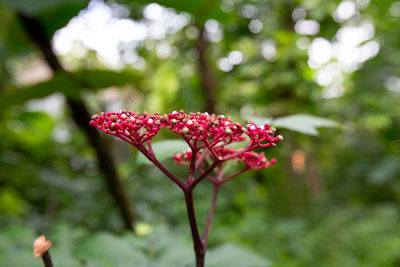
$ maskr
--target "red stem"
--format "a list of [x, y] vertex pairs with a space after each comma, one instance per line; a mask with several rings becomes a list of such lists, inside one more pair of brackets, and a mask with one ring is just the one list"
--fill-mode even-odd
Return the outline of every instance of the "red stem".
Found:
[[143, 153], [144, 157], [145, 156], [165, 174], [182, 189], [184, 190], [186, 187], [186, 183], [185, 183], [180, 180], [174, 175], [167, 170], [156, 158], [156, 157], [151, 155], [149, 151], [142, 145], [136, 147]]
[[149, 151], [152, 156], [155, 157], [154, 151], [153, 151], [152, 147], [151, 140], [149, 140], [147, 141], [148, 149]]
[[219, 185], [220, 184], [224, 183], [236, 177], [244, 172], [248, 170], [248, 168], [246, 167], [242, 169], [236, 173], [232, 175], [222, 179], [222, 180], [219, 181]]
[[196, 162], [198, 150], [194, 148], [192, 148], [192, 157], [191, 162], [189, 167], [188, 182], [189, 182], [193, 181], [194, 177], [195, 170], [196, 164]]
[[206, 250], [207, 246], [207, 240], [208, 236], [211, 226], [215, 210], [217, 202], [220, 184], [219, 183], [215, 183], [213, 184], [214, 186], [213, 191], [212, 200], [209, 212], [207, 218], [206, 222], [202, 235], [201, 240], [203, 245]]
[[[205, 177], [213, 183], [217, 182], [214, 178], [209, 175], [208, 175]], [[196, 169], [201, 173], [204, 173], [204, 170], [200, 167]]]
[[208, 150], [205, 149], [204, 151], [197, 160], [196, 162], [195, 169], [199, 168], [199, 167], [204, 160], [208, 153]]
[[232, 155], [230, 155], [226, 157], [223, 158], [222, 161], [226, 161], [232, 158], [238, 157], [237, 156], [242, 154], [248, 152], [257, 148], [258, 147], [254, 145], [254, 140], [251, 140], [250, 144], [244, 149]]
[[193, 190], [190, 188], [186, 189], [188, 190], [184, 190], [185, 200], [187, 211], [192, 236], [194, 244], [194, 248], [196, 256], [196, 267], [203, 267], [204, 265], [205, 252], [205, 248], [202, 242], [199, 234], [198, 227], [196, 222], [194, 206], [193, 201]]
[[45, 267], [52, 267], [54, 266], [52, 260], [51, 256], [49, 251], [45, 251], [47, 252], [43, 253], [42, 257], [43, 263]]
[[215, 160], [211, 166], [206, 170], [198, 177], [193, 181], [189, 184], [189, 187], [193, 189], [201, 180], [214, 170], [214, 169], [220, 162], [219, 160]]

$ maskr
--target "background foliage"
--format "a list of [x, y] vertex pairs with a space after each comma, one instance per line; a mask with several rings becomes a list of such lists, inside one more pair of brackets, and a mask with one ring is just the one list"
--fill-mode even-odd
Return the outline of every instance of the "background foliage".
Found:
[[[96, 145], [88, 141], [88, 134], [74, 115], [74, 103], [84, 103], [90, 113], [127, 108], [140, 111], [161, 112], [183, 109], [187, 111], [215, 111], [240, 121], [271, 122], [286, 139], [278, 148], [265, 150], [269, 158], [277, 157], [278, 163], [266, 170], [247, 173], [223, 187], [210, 237], [210, 251], [207, 257], [207, 266], [398, 266], [400, 262], [400, 116], [400, 2], [385, 0], [326, 1], [318, 0], [253, 1], [247, 0], [201, 1], [161, 1], [157, 4], [147, 0], [87, 1], [58, 0], [54, 1], [2, 1], [0, 5], [0, 223], [0, 266], [40, 266], [40, 261], [31, 257], [31, 244], [38, 233], [45, 234], [54, 244], [52, 251], [57, 266], [128, 266], [135, 262], [135, 266], [191, 266], [193, 258], [181, 191], [127, 145], [108, 137], [104, 144], [112, 145], [110, 152], [131, 207], [136, 235], [125, 229], [104, 174], [97, 166]], [[159, 155], [174, 173], [183, 174], [184, 170], [168, 158], [182, 144], [164, 140], [177, 137], [162, 130], [157, 138], [160, 148]], [[210, 201], [210, 185], [204, 182], [196, 194], [197, 215], [204, 218]], [[54, 70], [35, 36], [41, 36], [50, 41], [62, 67]], [[37, 24], [36, 32], [23, 21], [30, 18]]]

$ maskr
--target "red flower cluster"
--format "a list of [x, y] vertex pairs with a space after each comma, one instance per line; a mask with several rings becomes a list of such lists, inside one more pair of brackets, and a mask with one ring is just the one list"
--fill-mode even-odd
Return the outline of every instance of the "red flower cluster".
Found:
[[203, 113], [193, 113], [187, 114], [182, 111], [176, 112], [168, 113], [169, 121], [168, 126], [171, 130], [189, 140], [203, 142], [208, 147], [213, 147], [219, 143], [222, 142], [226, 144], [228, 143], [241, 141], [245, 140], [245, 136], [242, 136], [243, 132], [243, 128], [239, 123], [231, 121], [230, 117], [226, 117], [222, 115]]
[[[216, 148], [215, 151], [216, 155], [223, 158], [230, 155], [238, 155], [234, 157], [238, 162], [243, 162], [248, 170], [254, 170], [263, 169], [268, 167], [276, 163], [276, 159], [273, 159], [269, 162], [263, 153], [249, 152], [240, 153], [241, 150], [237, 149], [229, 148]], [[193, 154], [191, 150], [187, 150], [189, 151], [179, 153], [173, 156], [173, 158], [178, 164], [185, 165], [190, 165], [191, 160]], [[201, 158], [201, 154], [197, 156]], [[206, 151], [201, 153], [207, 153]]]
[[198, 112], [187, 114], [182, 111], [161, 115], [158, 113], [146, 113], [140, 114], [136, 112], [123, 110], [120, 112], [108, 112], [93, 116], [90, 124], [106, 133], [116, 136], [130, 143], [135, 146], [139, 145], [155, 136], [162, 127], [167, 127], [184, 138], [188, 143], [194, 144], [198, 141], [202, 142], [208, 149], [229, 144], [233, 142], [239, 142], [245, 140], [244, 132], [251, 140], [249, 151], [259, 147], [275, 146], [275, 143], [282, 140], [281, 136], [274, 136], [276, 130], [267, 124], [261, 127], [257, 127], [254, 123], [249, 122], [244, 129], [240, 123], [232, 122], [230, 118], [225, 116]]
[[162, 127], [166, 126], [166, 115], [162, 116], [158, 113], [146, 113], [140, 114], [136, 112], [123, 110], [119, 113], [113, 112], [102, 113], [99, 115], [93, 115], [89, 125], [96, 127], [104, 132], [115, 136], [130, 143], [135, 146], [139, 145], [155, 136]]

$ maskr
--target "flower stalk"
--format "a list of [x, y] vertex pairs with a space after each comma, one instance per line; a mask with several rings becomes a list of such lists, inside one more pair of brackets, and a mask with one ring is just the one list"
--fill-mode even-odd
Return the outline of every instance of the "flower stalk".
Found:
[[[283, 139], [282, 135], [275, 136], [275, 129], [267, 124], [260, 127], [250, 121], [245, 127], [225, 116], [198, 112], [187, 114], [181, 111], [168, 114], [150, 113], [144, 112], [143, 114], [125, 110], [120, 112], [108, 112], [93, 116], [90, 124], [104, 132], [117, 137], [134, 146], [169, 178], [183, 190], [187, 213], [193, 241], [197, 267], [203, 267], [205, 262], [205, 255], [207, 247], [207, 241], [214, 215], [221, 185], [249, 170], [264, 169], [275, 163], [275, 159], [268, 161], [263, 153], [257, 153], [252, 150], [259, 148], [274, 146]], [[172, 156], [176, 163], [188, 166], [188, 174], [185, 180], [177, 177], [164, 167], [158, 160], [151, 144], [151, 139], [164, 127], [181, 136], [188, 144], [189, 150]], [[206, 178], [213, 184], [212, 200], [204, 228], [201, 235], [198, 227], [193, 196], [195, 187]], [[233, 159], [245, 165], [241, 170], [226, 176], [222, 167], [225, 162]], [[250, 143], [242, 149], [234, 149], [228, 146], [233, 143], [245, 141], [248, 137]]]

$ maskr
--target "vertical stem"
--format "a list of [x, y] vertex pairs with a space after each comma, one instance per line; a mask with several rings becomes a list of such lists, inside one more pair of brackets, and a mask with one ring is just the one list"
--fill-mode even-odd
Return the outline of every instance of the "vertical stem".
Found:
[[52, 267], [54, 266], [51, 258], [50, 253], [49, 251], [46, 251], [42, 256], [43, 263], [45, 267]]
[[211, 206], [209, 211], [207, 219], [203, 232], [201, 239], [202, 242], [204, 247], [206, 248], [207, 246], [207, 239], [211, 226], [215, 210], [217, 202], [220, 184], [218, 182], [214, 184], [212, 199]]
[[191, 162], [189, 167], [188, 182], [192, 181], [194, 179], [194, 175], [196, 167], [196, 162], [198, 150], [193, 148], [192, 149], [192, 157]]
[[205, 257], [205, 248], [202, 243], [201, 240], [199, 233], [198, 228], [196, 221], [193, 200], [193, 192], [192, 190], [189, 186], [188, 189], [184, 190], [185, 200], [187, 211], [189, 221], [191, 230], [192, 238], [194, 243], [194, 247], [196, 258], [196, 267], [204, 267]]

